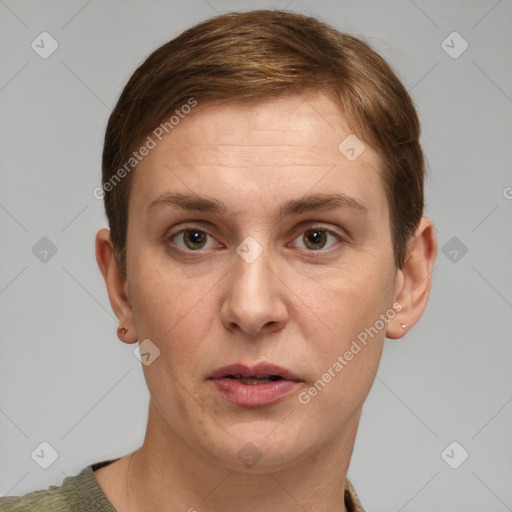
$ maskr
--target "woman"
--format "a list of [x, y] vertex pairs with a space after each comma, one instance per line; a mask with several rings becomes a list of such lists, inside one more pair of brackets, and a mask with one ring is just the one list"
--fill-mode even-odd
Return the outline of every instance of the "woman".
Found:
[[421, 316], [428, 300], [437, 245], [432, 221], [423, 215], [424, 158], [419, 142], [420, 124], [408, 93], [388, 65], [364, 43], [313, 18], [287, 12], [265, 10], [221, 15], [195, 26], [152, 53], [130, 78], [109, 120], [104, 143], [102, 187], [95, 192], [104, 198], [110, 229], [101, 229], [96, 236], [96, 255], [119, 326], [118, 337], [125, 343], [139, 342], [144, 373], [151, 398], [145, 439], [140, 449], [112, 461], [97, 462], [49, 490], [0, 499], [0, 510], [91, 510], [131, 512], [150, 510], [227, 511], [360, 511], [364, 509], [346, 476], [363, 404], [375, 379], [385, 338], [402, 338]]

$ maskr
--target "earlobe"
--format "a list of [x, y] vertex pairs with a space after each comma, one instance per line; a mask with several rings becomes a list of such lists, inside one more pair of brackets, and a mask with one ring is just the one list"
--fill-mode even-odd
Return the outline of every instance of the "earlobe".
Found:
[[127, 284], [121, 277], [114, 254], [114, 251], [110, 236], [110, 231], [104, 227], [96, 235], [95, 246], [96, 244], [96, 259], [100, 270], [104, 278], [111, 306], [120, 323], [117, 333], [120, 340], [126, 343], [133, 343], [137, 341], [137, 337], [131, 304], [127, 292]]
[[386, 338], [395, 339], [403, 337], [409, 329], [417, 323], [425, 309], [431, 291], [433, 265], [437, 254], [437, 242], [433, 223], [428, 217], [423, 217], [419, 223], [414, 237], [409, 241], [406, 259], [404, 264], [398, 273], [395, 289], [394, 302], [402, 304], [402, 309], [388, 325], [386, 332]]

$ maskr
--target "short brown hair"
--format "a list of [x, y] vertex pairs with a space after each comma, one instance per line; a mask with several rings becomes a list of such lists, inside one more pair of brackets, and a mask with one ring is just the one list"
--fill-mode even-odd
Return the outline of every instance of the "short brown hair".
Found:
[[[280, 10], [256, 10], [223, 14], [199, 23], [154, 51], [135, 71], [126, 85], [109, 119], [105, 136], [102, 160], [102, 181], [104, 201], [116, 258], [122, 277], [126, 279], [126, 242], [131, 174], [126, 172], [126, 164], [132, 153], [150, 133], [178, 108], [193, 99], [200, 103], [260, 102], [283, 95], [318, 91], [330, 93], [343, 110], [351, 130], [379, 153], [383, 162], [382, 175], [390, 210], [390, 226], [396, 267], [401, 268], [405, 260], [408, 239], [414, 234], [424, 208], [423, 188], [425, 168], [424, 156], [419, 142], [420, 124], [412, 101], [406, 89], [385, 60], [360, 39], [341, 32], [315, 18]], [[124, 165], [125, 171], [117, 182], [112, 182]]]

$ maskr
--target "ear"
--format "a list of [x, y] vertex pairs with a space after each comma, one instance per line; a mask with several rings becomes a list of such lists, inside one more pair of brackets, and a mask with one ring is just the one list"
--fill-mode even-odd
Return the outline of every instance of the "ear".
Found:
[[95, 240], [96, 258], [99, 267], [105, 281], [111, 306], [115, 314], [119, 321], [120, 327], [124, 327], [127, 331], [123, 333], [118, 330], [118, 336], [120, 340], [126, 343], [136, 343], [137, 337], [131, 302], [129, 298], [128, 285], [121, 277], [114, 255], [113, 245], [111, 241], [110, 232], [108, 229], [104, 228], [97, 232]]
[[[395, 287], [394, 303], [400, 303], [402, 307], [391, 322], [389, 322], [386, 331], [386, 337], [393, 339], [401, 338], [412, 327], [417, 323], [424, 311], [430, 294], [432, 279], [432, 271], [438, 249], [434, 225], [431, 219], [423, 216], [419, 223], [414, 237], [409, 241], [405, 263], [398, 271]], [[403, 323], [406, 327], [402, 328]]]

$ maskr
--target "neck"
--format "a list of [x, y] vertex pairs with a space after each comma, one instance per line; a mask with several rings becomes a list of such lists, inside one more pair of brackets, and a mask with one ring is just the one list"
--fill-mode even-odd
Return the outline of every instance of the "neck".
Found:
[[279, 510], [283, 512], [301, 512], [305, 510], [317, 512], [346, 512], [343, 496], [346, 476], [355, 440], [360, 411], [347, 422], [345, 433], [297, 461], [275, 471], [259, 472], [241, 472], [230, 468], [217, 459], [198, 452], [182, 440], [165, 422], [151, 400], [147, 428], [144, 442], [131, 459], [127, 476], [127, 499], [130, 512], [182, 510], [192, 512], [229, 512], [243, 510], [247, 512], [259, 512], [263, 510]]

